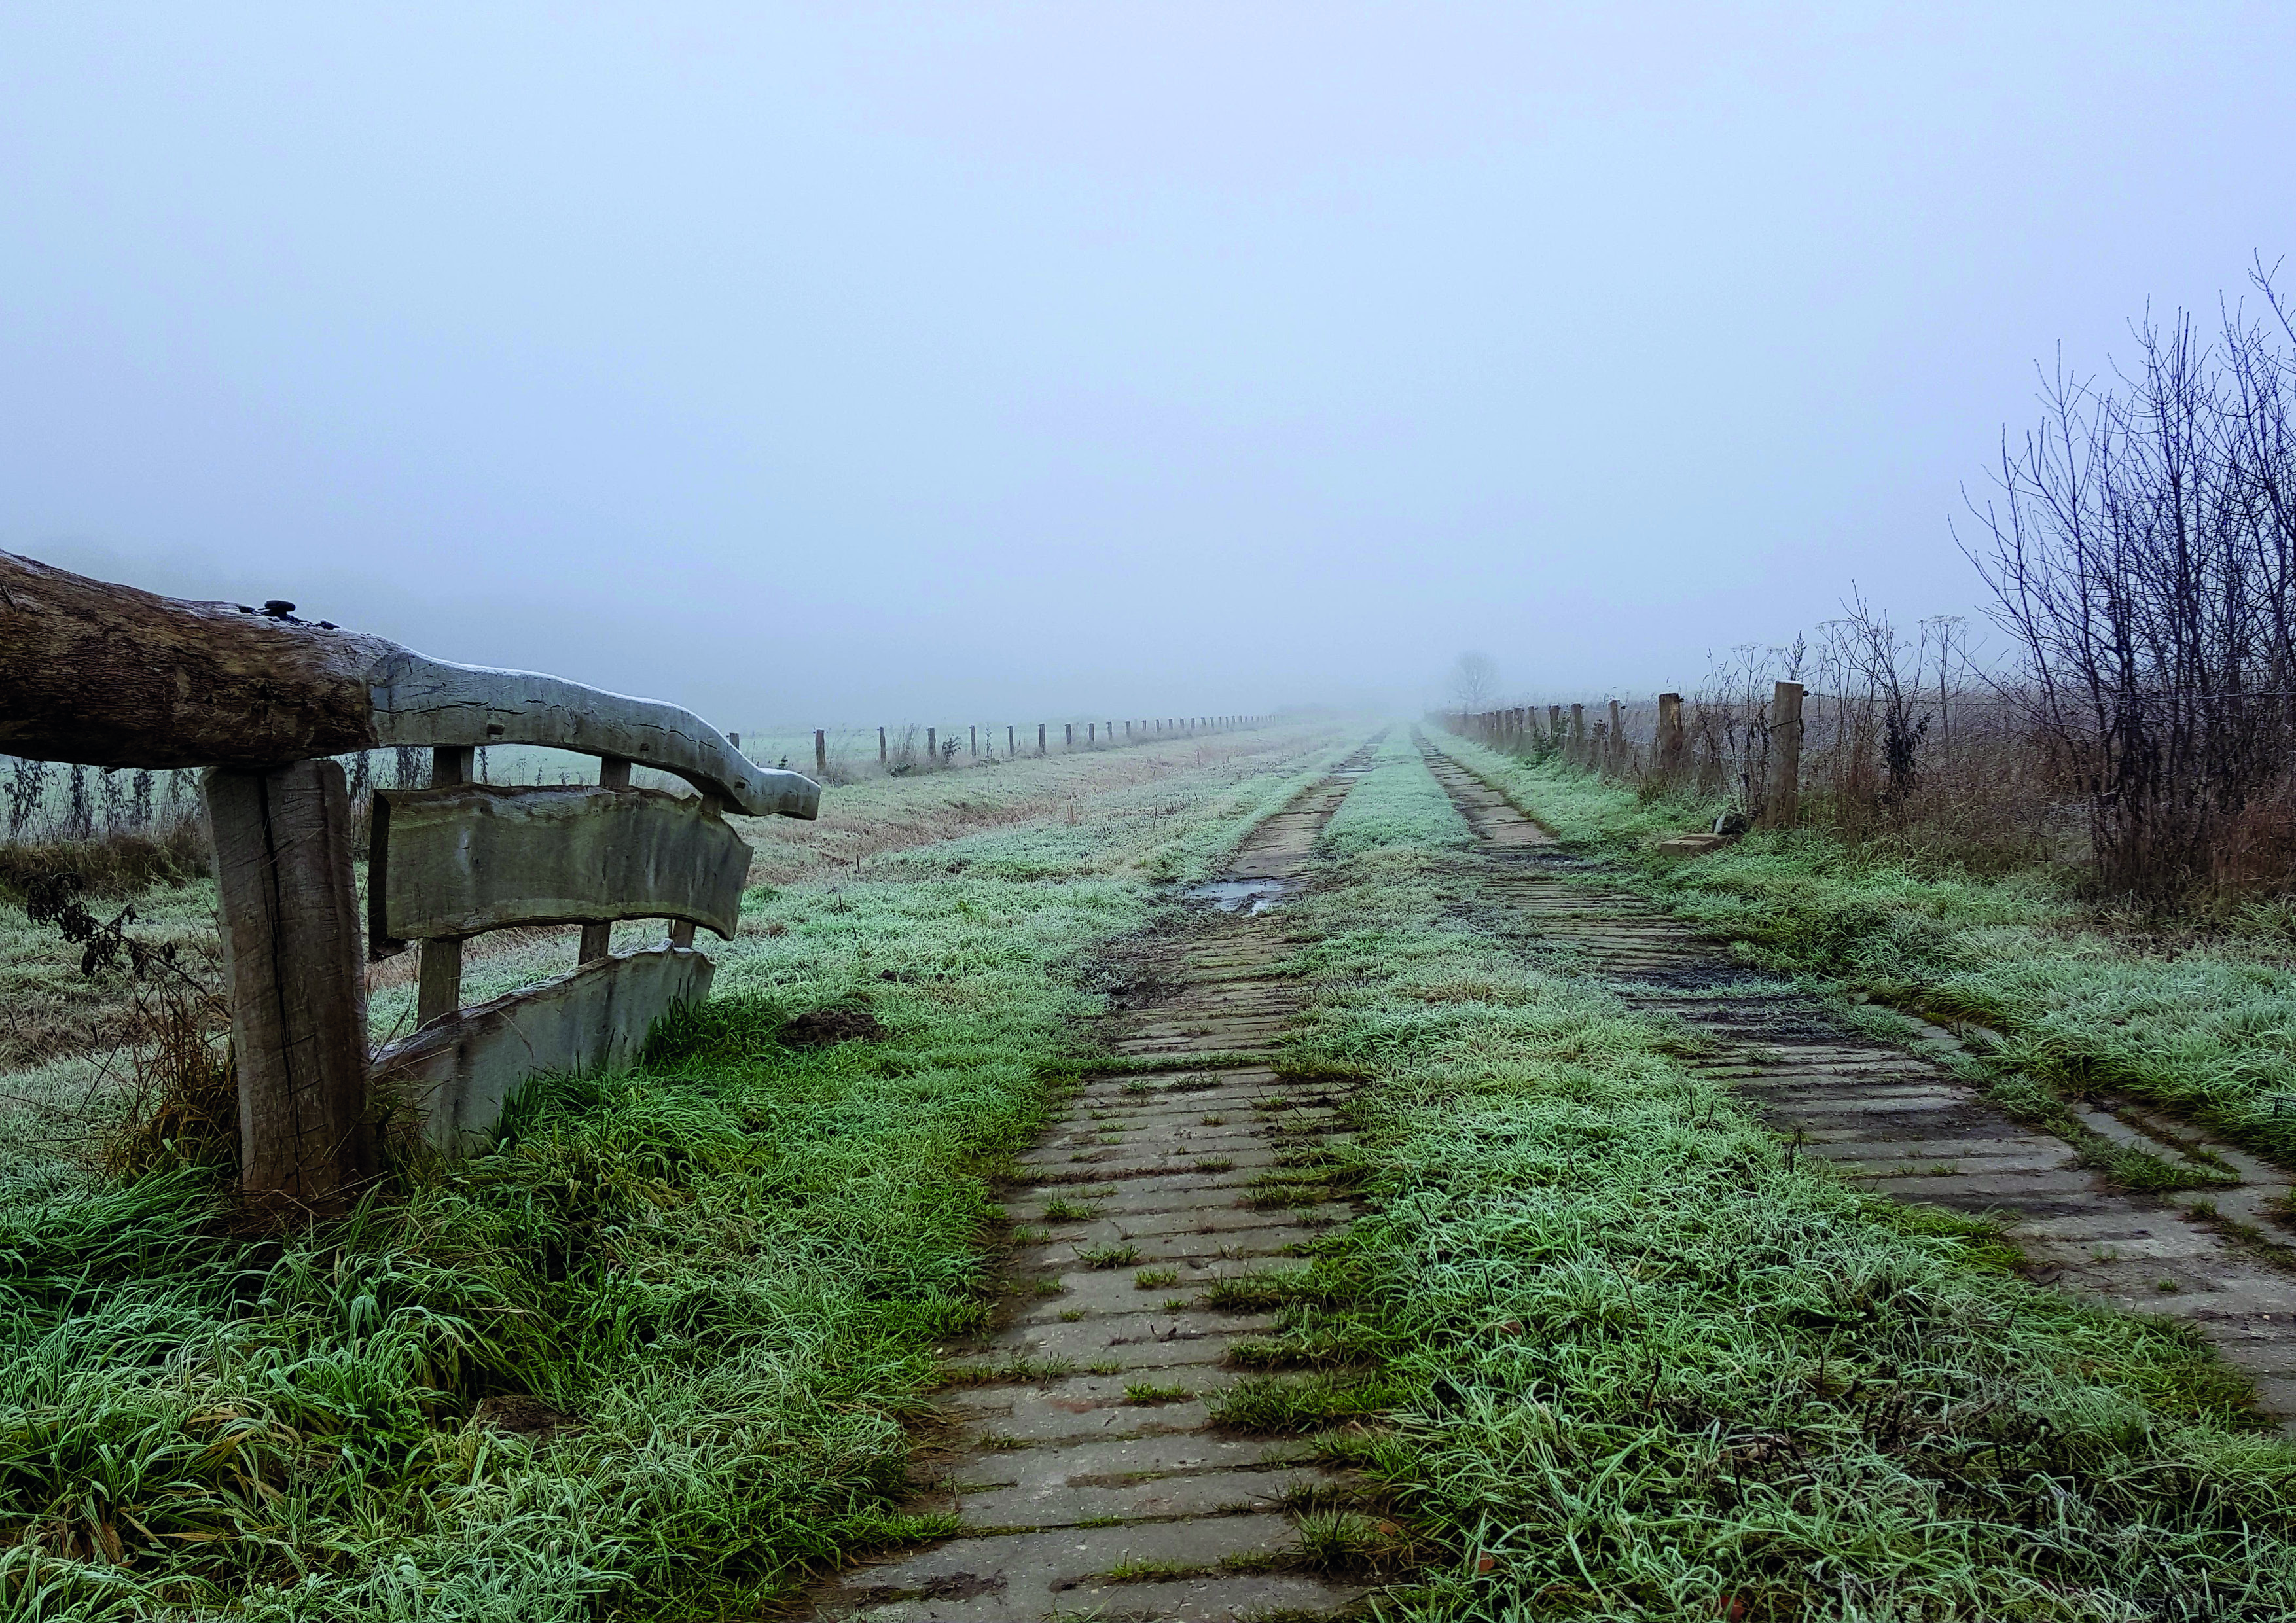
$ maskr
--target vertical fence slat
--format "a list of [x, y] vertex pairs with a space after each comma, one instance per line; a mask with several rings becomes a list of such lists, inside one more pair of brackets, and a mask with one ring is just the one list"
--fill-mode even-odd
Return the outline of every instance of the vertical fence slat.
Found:
[[[418, 1027], [441, 1016], [454, 1013], [460, 1007], [463, 948], [462, 938], [427, 939], [421, 945], [416, 1015]], [[472, 776], [472, 750], [465, 745], [434, 748], [430, 780], [434, 787], [470, 783]]]
[[[611, 950], [612, 923], [608, 922], [583, 925], [577, 962], [586, 963], [606, 956]], [[609, 756], [601, 758], [599, 780], [601, 787], [611, 790], [622, 790], [629, 787], [632, 764], [627, 758]]]

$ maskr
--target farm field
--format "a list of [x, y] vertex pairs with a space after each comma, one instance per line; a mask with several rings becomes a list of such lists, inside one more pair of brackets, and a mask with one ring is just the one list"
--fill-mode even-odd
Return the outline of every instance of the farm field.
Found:
[[[1563, 769], [1530, 767], [1401, 725], [1304, 726], [832, 789], [818, 824], [757, 825], [758, 865], [710, 1002], [671, 1021], [635, 1072], [529, 1087], [490, 1155], [406, 1172], [348, 1218], [285, 1240], [234, 1231], [213, 1166], [98, 1167], [84, 1119], [101, 1045], [11, 1073], [5, 1194], [8, 1545], [0, 1591], [22, 1616], [537, 1617], [1263, 1615], [1761, 1617], [2280, 1618], [2296, 1607], [2283, 1280], [2251, 1248], [2136, 1253], [2147, 1302], [2112, 1264], [1976, 1216], [2003, 1168], [2124, 1225], [2147, 1197], [2038, 1128], [2005, 1160], [1917, 1169], [1826, 1152], [1835, 1122], [1985, 1082], [1753, 937], [1735, 959], [1652, 904], [1710, 926], [1696, 886], [1743, 895], [1635, 855], [1680, 817]], [[537, 931], [470, 965], [479, 992], [564, 968], [564, 934]], [[138, 914], [194, 947], [206, 897], [198, 881], [137, 898]], [[2180, 1309], [2237, 1289], [2253, 1337]], [[9, 971], [34, 984], [42, 941], [12, 921]], [[378, 1037], [403, 1020], [383, 964], [373, 1012]]]

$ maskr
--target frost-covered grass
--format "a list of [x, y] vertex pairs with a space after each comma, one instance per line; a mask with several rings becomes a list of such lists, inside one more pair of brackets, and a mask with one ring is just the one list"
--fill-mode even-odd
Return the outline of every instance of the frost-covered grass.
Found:
[[1370, 1211], [1305, 1267], [1258, 1287], [1286, 1307], [1283, 1332], [1250, 1350], [1255, 1365], [1309, 1381], [1295, 1405], [1255, 1376], [1247, 1407], [1258, 1424], [1309, 1431], [1371, 1406], [1382, 1415], [1320, 1433], [1318, 1447], [1365, 1472], [1367, 1519], [1388, 1518], [1433, 1572], [1390, 1613], [1403, 1618], [2279, 1619], [2296, 1614], [2296, 1450], [2250, 1428], [2242, 1385], [2189, 1331], [2084, 1307], [2021, 1280], [1981, 1225], [1864, 1198], [1804, 1159], [1799, 1166], [1721, 1084], [1693, 1075], [1678, 1055], [1687, 1037], [1586, 983], [1541, 971], [1480, 921], [1473, 856], [1393, 844], [1348, 858], [1339, 877], [1292, 906], [1315, 996], [1293, 1062], [1308, 1070], [1359, 1072], [1358, 1143], [1324, 1178], [1364, 1194]]
[[1832, 979], [1931, 1016], [1972, 1019], [2006, 1033], [2008, 1043], [1990, 1058], [2002, 1070], [2062, 1086], [2110, 1085], [2191, 1114], [2282, 1161], [2296, 1166], [2296, 1110], [2273, 1095], [2296, 1095], [2296, 980], [2284, 912], [2258, 908], [2244, 920], [2250, 930], [2169, 951], [2095, 927], [2059, 876], [2041, 871], [1987, 877], [1806, 833], [1757, 832], [1720, 852], [1685, 861], [1648, 851], [1649, 839], [1695, 825], [1699, 807], [1640, 801], [1633, 792], [1560, 765], [1522, 763], [1454, 737], [1439, 742], [1561, 836], [1611, 851], [1626, 876], [1704, 929], [1743, 944], [1750, 957], [1766, 966]]
[[[804, 1573], [858, 1547], [945, 1528], [892, 1508], [940, 1339], [982, 1319], [992, 1175], [1040, 1121], [1047, 1092], [1078, 1063], [1077, 1019], [1098, 1006], [1078, 971], [1095, 947], [1149, 921], [1163, 881], [1195, 879], [1347, 746], [1303, 731], [1281, 749], [1170, 766], [1157, 783], [1070, 780], [1074, 792], [1045, 816], [871, 859], [862, 872], [753, 889], [738, 939], [720, 947], [719, 996], [660, 1033], [642, 1070], [609, 1079], [537, 1085], [515, 1106], [498, 1149], [452, 1168], [418, 1168], [348, 1221], [275, 1241], [234, 1232], [216, 1176], [196, 1168], [116, 1184], [42, 1140], [37, 1111], [12, 1118], [0, 1168], [0, 1614], [57, 1619], [210, 1615], [367, 1620], [749, 1617], [787, 1603]], [[825, 1004], [867, 1002], [888, 1037], [800, 1053], [775, 1040], [785, 1018]], [[528, 1394], [573, 1420], [550, 1441], [504, 1434], [477, 1422], [480, 1402]]]
[[1368, 774], [1355, 785], [1318, 838], [1317, 849], [1324, 855], [1351, 855], [1378, 847], [1409, 846], [1426, 848], [1456, 847], [1472, 843], [1473, 834], [1427, 767], [1408, 728], [1393, 727], [1382, 738]]

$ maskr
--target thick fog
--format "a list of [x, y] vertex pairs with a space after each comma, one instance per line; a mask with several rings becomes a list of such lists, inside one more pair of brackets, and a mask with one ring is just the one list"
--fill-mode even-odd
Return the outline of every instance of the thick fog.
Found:
[[449, 659], [529, 667], [693, 704], [730, 725], [865, 725], [923, 716], [1143, 716], [1435, 696], [1462, 648], [1488, 650], [1509, 691], [1565, 693], [1694, 682], [1710, 648], [1784, 637], [1831, 614], [1850, 585], [1906, 617], [1980, 605], [1948, 527], [2011, 427], [2033, 417], [2037, 357], [2099, 369], [2146, 305], [2202, 307], [2296, 243], [2286, 161], [2296, 146], [2296, 7], [2253, 6], [1046, 5], [513, 7], [15, 6], [0, 24], [0, 547], [164, 591], [255, 602], [273, 596]]

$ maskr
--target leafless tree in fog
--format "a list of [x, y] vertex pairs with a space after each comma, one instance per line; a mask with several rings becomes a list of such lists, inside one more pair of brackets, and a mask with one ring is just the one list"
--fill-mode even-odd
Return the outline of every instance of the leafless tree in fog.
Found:
[[1497, 697], [1499, 673], [1497, 662], [1486, 653], [1472, 651], [1461, 653], [1453, 666], [1450, 677], [1450, 695], [1457, 710], [1472, 714], [1488, 709]]

